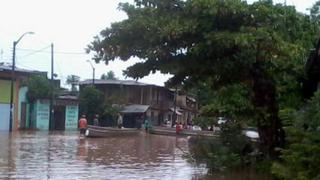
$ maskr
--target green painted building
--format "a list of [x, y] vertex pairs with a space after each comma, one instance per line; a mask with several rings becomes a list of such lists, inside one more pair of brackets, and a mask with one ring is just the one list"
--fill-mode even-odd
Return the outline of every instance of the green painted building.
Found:
[[42, 100], [38, 100], [34, 103], [32, 105], [31, 109], [30, 128], [34, 128], [40, 130], [77, 130], [78, 126], [78, 110], [79, 110], [77, 101], [73, 99], [58, 99], [54, 100], [53, 105], [53, 114], [52, 123], [50, 127], [50, 101], [46, 99], [40, 99]]

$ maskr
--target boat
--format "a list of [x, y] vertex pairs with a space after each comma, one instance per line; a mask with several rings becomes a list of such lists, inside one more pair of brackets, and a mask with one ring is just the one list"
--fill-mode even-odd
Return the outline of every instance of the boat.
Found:
[[88, 125], [87, 129], [85, 133], [85, 136], [88, 137], [106, 137], [123, 136], [130, 136], [139, 134], [141, 131], [136, 128], [120, 128], [108, 127], [104, 127], [98, 126]]
[[210, 137], [214, 138], [219, 136], [212, 131], [206, 131], [200, 130], [202, 131], [197, 130], [193, 130], [185, 129], [182, 130], [178, 133], [177, 133], [175, 128], [163, 127], [157, 126], [155, 126], [151, 128], [147, 131], [151, 134], [163, 135], [176, 136], [189, 136], [206, 137]]

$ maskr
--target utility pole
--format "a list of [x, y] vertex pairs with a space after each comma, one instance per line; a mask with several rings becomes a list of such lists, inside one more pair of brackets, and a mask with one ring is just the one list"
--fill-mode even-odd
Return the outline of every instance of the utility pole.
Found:
[[49, 123], [49, 128], [50, 130], [54, 130], [54, 111], [53, 107], [54, 97], [54, 51], [53, 53], [54, 46], [52, 42], [51, 45], [51, 84], [50, 82], [51, 86], [51, 91], [50, 106]]
[[93, 87], [95, 83], [95, 68], [93, 66], [93, 79], [92, 77]]
[[9, 129], [10, 133], [12, 131], [13, 117], [13, 97], [14, 92], [13, 88], [14, 90], [15, 74], [15, 63], [16, 47], [17, 43], [15, 40], [13, 43], [13, 58], [12, 62], [11, 77], [11, 84], [10, 101], [10, 114], [9, 125]]
[[26, 32], [20, 36], [18, 40], [13, 42], [13, 51], [12, 62], [11, 77], [11, 81], [10, 98], [10, 109], [9, 126], [9, 130], [11, 133], [12, 129], [13, 121], [14, 120], [13, 115], [14, 108], [13, 103], [14, 94], [15, 70], [15, 65], [16, 51], [16, 47], [17, 45], [24, 36], [28, 34], [34, 34], [34, 32]]

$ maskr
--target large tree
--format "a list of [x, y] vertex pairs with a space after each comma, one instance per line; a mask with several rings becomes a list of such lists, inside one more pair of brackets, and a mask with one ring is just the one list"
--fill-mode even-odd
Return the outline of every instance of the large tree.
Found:
[[126, 61], [132, 57], [137, 57], [142, 60], [125, 70], [126, 75], [135, 78], [140, 78], [158, 70], [163, 73], [169, 73], [174, 76], [168, 81], [169, 85], [180, 84], [184, 85], [188, 84], [207, 83], [213, 88], [217, 89], [224, 86], [241, 84], [247, 86], [251, 93], [249, 97], [254, 108], [254, 117], [257, 122], [261, 143], [261, 150], [266, 154], [273, 156], [275, 147], [280, 146], [284, 140], [281, 122], [278, 117], [278, 86], [288, 76], [296, 73], [303, 63], [297, 61], [307, 54], [314, 41], [317, 30], [313, 25], [310, 17], [297, 12], [294, 7], [284, 6], [280, 4], [274, 5], [271, 0], [260, 1], [249, 5], [246, 1], [235, 0], [135, 0], [133, 4], [126, 3], [120, 4], [120, 9], [127, 13], [128, 18], [120, 22], [114, 23], [110, 27], [101, 31], [100, 35], [95, 38], [87, 49], [96, 53], [93, 58], [96, 61], [105, 61], [105, 63], [118, 59]]

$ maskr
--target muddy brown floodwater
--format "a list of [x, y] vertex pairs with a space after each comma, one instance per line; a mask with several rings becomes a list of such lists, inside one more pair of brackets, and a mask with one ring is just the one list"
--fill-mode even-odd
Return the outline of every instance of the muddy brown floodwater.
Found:
[[[138, 136], [126, 137], [98, 138], [80, 138], [77, 132], [42, 132], [20, 132], [13, 134], [0, 134], [0, 179], [62, 179], [66, 180], [73, 179], [114, 179], [118, 180], [125, 179], [162, 179], [166, 180], [211, 179], [233, 179], [234, 175], [225, 176], [206, 176], [207, 170], [203, 167], [197, 167], [189, 163], [182, 156], [184, 152], [188, 152], [188, 138], [184, 138], [152, 135], [142, 133]], [[257, 176], [245, 175], [235, 175], [241, 179], [255, 179]]]

